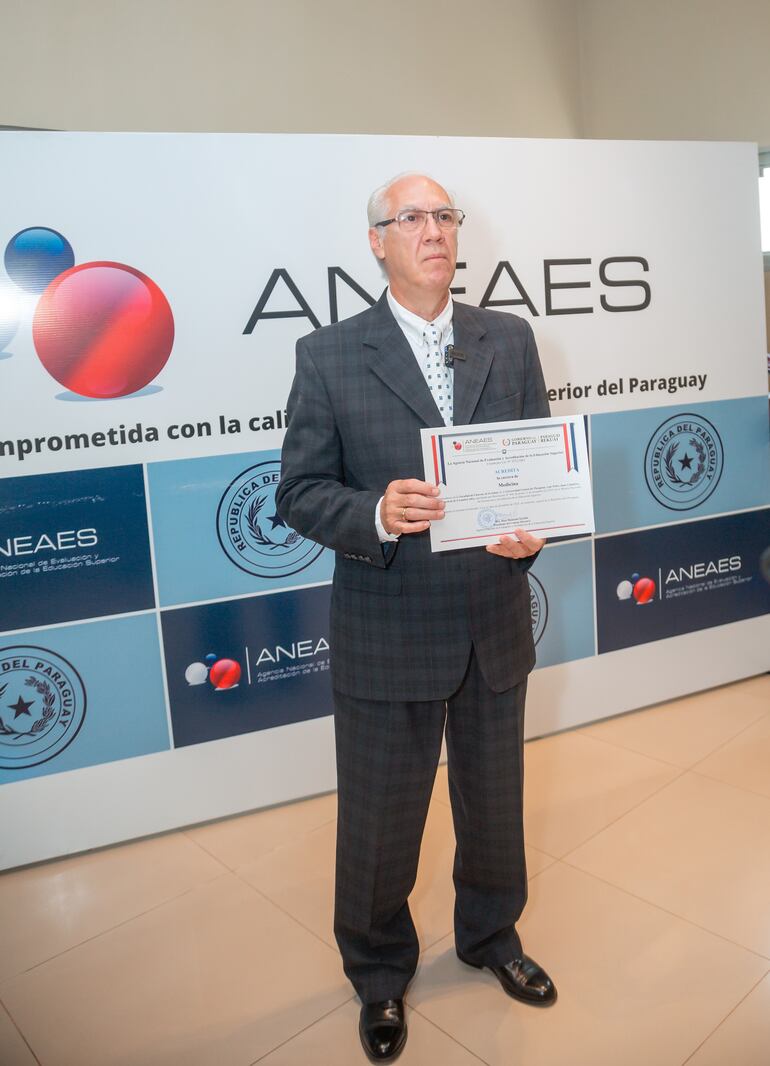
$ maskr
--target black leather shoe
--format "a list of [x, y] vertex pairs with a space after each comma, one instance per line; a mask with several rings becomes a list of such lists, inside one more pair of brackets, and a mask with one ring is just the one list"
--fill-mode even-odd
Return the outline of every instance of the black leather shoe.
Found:
[[362, 1046], [370, 1061], [374, 1063], [386, 1063], [394, 1061], [400, 1054], [406, 1042], [407, 1034], [403, 1001], [391, 999], [371, 1004], [365, 1004], [361, 1007], [359, 1030]]
[[[512, 997], [529, 1004], [540, 1006], [548, 1006], [556, 1001], [557, 991], [550, 977], [537, 963], [525, 954], [503, 965], [485, 967], [497, 977], [505, 992]], [[481, 970], [485, 965], [472, 962], [458, 953], [460, 960], [465, 964]]]

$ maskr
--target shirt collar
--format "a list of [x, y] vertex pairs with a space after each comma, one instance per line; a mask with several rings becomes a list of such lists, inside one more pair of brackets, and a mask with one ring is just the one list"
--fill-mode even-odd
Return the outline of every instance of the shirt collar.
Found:
[[404, 307], [393, 297], [389, 287], [387, 293], [388, 304], [396, 320], [410, 344], [422, 345], [424, 341], [424, 334], [427, 327], [433, 324], [439, 335], [439, 345], [443, 342], [451, 329], [453, 316], [453, 300], [450, 292], [446, 306], [432, 322], [432, 323]]

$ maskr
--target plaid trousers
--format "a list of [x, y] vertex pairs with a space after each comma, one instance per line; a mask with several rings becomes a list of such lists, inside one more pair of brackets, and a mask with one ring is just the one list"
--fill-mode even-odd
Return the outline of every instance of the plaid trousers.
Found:
[[364, 1004], [402, 996], [417, 967], [420, 947], [407, 900], [416, 878], [420, 847], [445, 727], [447, 741], [449, 786], [456, 843], [453, 878], [456, 896], [454, 922], [456, 949], [472, 961], [489, 965], [503, 964], [522, 952], [515, 925], [526, 903], [527, 887], [523, 833], [523, 726], [526, 680], [502, 693], [495, 692], [485, 683], [473, 648], [462, 685], [448, 700], [409, 702], [361, 699], [335, 691], [335, 722], [339, 799], [335, 907], [335, 933], [346, 973]]

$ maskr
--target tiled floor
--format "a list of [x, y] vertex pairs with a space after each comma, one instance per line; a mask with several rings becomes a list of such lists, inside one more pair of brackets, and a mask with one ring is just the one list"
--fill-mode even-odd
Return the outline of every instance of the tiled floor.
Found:
[[[770, 674], [764, 676], [527, 744], [526, 765], [529, 902], [520, 928], [526, 949], [552, 972], [561, 992], [554, 1008], [539, 1012], [505, 998], [493, 977], [460, 965], [453, 951], [451, 867], [453, 844], [445, 769], [439, 770], [412, 904], [424, 951], [409, 997], [409, 1038], [402, 1066], [514, 1066], [682, 1066], [768, 1066], [770, 1062]], [[358, 1006], [340, 968], [331, 926], [336, 797], [330, 796], [0, 875], [0, 1066], [250, 1066], [365, 1065], [356, 1032]]]

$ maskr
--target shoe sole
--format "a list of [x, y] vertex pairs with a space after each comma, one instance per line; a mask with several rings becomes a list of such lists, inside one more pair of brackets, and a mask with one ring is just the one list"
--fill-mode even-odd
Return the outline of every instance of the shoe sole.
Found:
[[540, 999], [531, 999], [523, 996], [517, 995], [507, 989], [491, 970], [491, 969], [483, 964], [477, 964], [457, 954], [458, 959], [465, 965], [478, 970], [488, 969], [497, 980], [505, 994], [516, 1001], [529, 1005], [541, 1008], [546, 1008], [552, 1006], [557, 1000], [558, 994], [555, 989], [552, 997], [546, 1000]]

